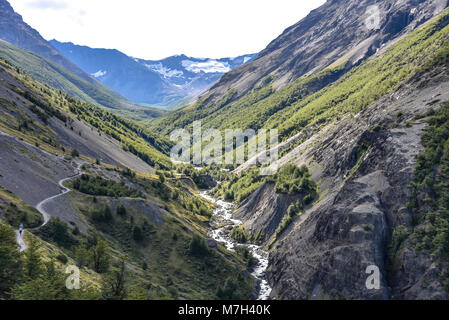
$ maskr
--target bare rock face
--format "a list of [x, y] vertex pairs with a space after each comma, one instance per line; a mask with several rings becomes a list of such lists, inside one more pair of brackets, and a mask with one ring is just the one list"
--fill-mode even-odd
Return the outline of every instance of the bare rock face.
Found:
[[273, 237], [278, 226], [286, 212], [289, 206], [299, 200], [299, 197], [290, 195], [276, 193], [275, 188], [275, 184], [271, 182], [265, 183], [252, 194], [247, 199], [243, 201], [235, 215], [236, 218], [244, 221], [245, 232], [253, 237], [259, 234], [259, 241], [266, 243]]
[[207, 102], [212, 103], [217, 101], [231, 89], [237, 89], [236, 99], [258, 85], [265, 76], [272, 75], [277, 85], [282, 86], [306, 74], [315, 73], [332, 64], [347, 62], [348, 69], [368, 58], [384, 47], [387, 46], [438, 14], [448, 5], [447, 0], [405, 0], [401, 1], [393, 0], [372, 1], [368, 0], [328, 0], [324, 5], [313, 11], [305, 18], [287, 29], [276, 39], [267, 46], [252, 63], [243, 66], [225, 74], [219, 82], [209, 91], [211, 95]]
[[[445, 299], [447, 295], [441, 283], [441, 271], [432, 257], [416, 252], [412, 243], [406, 242], [393, 263], [389, 256], [389, 248], [392, 232], [397, 226], [406, 224], [412, 218], [405, 207], [410, 198], [410, 184], [413, 179], [417, 155], [422, 152], [421, 138], [427, 122], [413, 120], [416, 115], [426, 113], [430, 108], [430, 102], [438, 95], [443, 102], [449, 100], [449, 77], [444, 70], [439, 76], [433, 74], [431, 80], [423, 78], [405, 85], [397, 92], [383, 98], [351, 119], [344, 119], [319, 133], [315, 144], [304, 143], [280, 160], [281, 164], [287, 160], [298, 165], [304, 164], [322, 168], [315, 171], [315, 179], [320, 182], [322, 198], [287, 230], [278, 239], [271, 251], [268, 276], [273, 288], [273, 297], [288, 299]], [[370, 274], [366, 273], [369, 266], [375, 266], [380, 272], [380, 289], [370, 289], [365, 285]], [[361, 145], [369, 146], [358, 160], [355, 156]]]

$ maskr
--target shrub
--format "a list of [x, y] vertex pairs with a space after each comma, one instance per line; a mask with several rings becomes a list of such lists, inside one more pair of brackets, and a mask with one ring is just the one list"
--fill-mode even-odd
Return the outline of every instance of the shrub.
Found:
[[104, 222], [108, 222], [112, 220], [112, 215], [110, 207], [107, 205], [101, 205], [91, 209], [91, 215], [92, 219], [96, 222], [100, 222], [100, 223]]
[[139, 198], [143, 197], [143, 193], [139, 190], [133, 189], [127, 186], [123, 183], [118, 183], [111, 180], [107, 180], [97, 176], [95, 177], [85, 174], [82, 175], [82, 176], [72, 181], [71, 186], [76, 190], [83, 193], [95, 196], [122, 197], [126, 197]]
[[194, 256], [200, 257], [203, 256], [207, 255], [209, 252], [209, 250], [206, 244], [204, 239], [199, 236], [195, 234], [192, 238], [191, 242], [190, 243], [190, 253]]
[[142, 241], [143, 239], [144, 238], [143, 233], [141, 228], [137, 226], [134, 226], [133, 231], [133, 239], [138, 242]]
[[239, 243], [246, 243], [248, 240], [245, 230], [243, 226], [239, 226], [232, 229], [231, 235], [232, 239], [233, 239]]
[[63, 254], [60, 254], [55, 258], [59, 261], [64, 264], [65, 264], [69, 261], [68, 260], [67, 256]]
[[79, 152], [75, 149], [74, 148], [71, 152], [71, 156], [74, 158], [76, 158], [80, 156]]
[[122, 216], [120, 217], [125, 217], [127, 215], [127, 211], [124, 205], [119, 205], [118, 207], [117, 205], [116, 211], [117, 215]]

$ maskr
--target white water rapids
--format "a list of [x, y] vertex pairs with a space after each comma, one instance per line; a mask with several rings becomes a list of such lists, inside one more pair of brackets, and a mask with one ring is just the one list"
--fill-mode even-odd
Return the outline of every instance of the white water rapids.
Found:
[[199, 193], [201, 196], [213, 203], [217, 205], [217, 207], [214, 211], [215, 220], [212, 225], [212, 229], [209, 233], [208, 236], [218, 242], [223, 244], [228, 250], [233, 251], [235, 246], [247, 247], [255, 258], [258, 260], [257, 264], [253, 269], [251, 273], [256, 279], [260, 281], [260, 288], [257, 300], [266, 300], [268, 299], [272, 289], [265, 278], [265, 273], [267, 269], [269, 253], [261, 246], [245, 244], [238, 244], [226, 233], [226, 229], [230, 227], [235, 227], [241, 225], [243, 221], [237, 220], [232, 218], [232, 208], [233, 204], [210, 196], [207, 191]]

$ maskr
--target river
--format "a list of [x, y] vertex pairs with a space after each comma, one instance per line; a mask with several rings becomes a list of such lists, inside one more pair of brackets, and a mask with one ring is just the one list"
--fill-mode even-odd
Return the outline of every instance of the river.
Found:
[[241, 225], [243, 221], [233, 219], [232, 210], [233, 204], [213, 197], [209, 195], [208, 190], [200, 193], [201, 196], [206, 199], [215, 204], [218, 207], [213, 212], [215, 220], [212, 224], [212, 229], [208, 234], [208, 236], [220, 243], [222, 243], [228, 250], [233, 251], [235, 246], [247, 247], [258, 262], [251, 272], [254, 278], [260, 282], [260, 287], [257, 300], [267, 300], [269, 297], [272, 290], [265, 278], [265, 274], [268, 267], [268, 263], [269, 253], [260, 246], [249, 244], [239, 244], [230, 237], [226, 231], [230, 227], [235, 227]]

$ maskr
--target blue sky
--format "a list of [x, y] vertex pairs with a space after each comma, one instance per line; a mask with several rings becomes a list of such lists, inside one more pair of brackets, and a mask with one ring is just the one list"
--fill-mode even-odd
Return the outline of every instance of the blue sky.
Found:
[[215, 58], [230, 57], [257, 52], [263, 49], [285, 29], [298, 21], [313, 9], [324, 3], [326, 0], [229, 0], [223, 1], [211, 0], [42, 0], [9, 0], [14, 9], [23, 16], [24, 20], [37, 30], [48, 40], [55, 38], [60, 41], [69, 41], [86, 46], [117, 49], [131, 56], [147, 59], [158, 59], [181, 53], [191, 56]]

